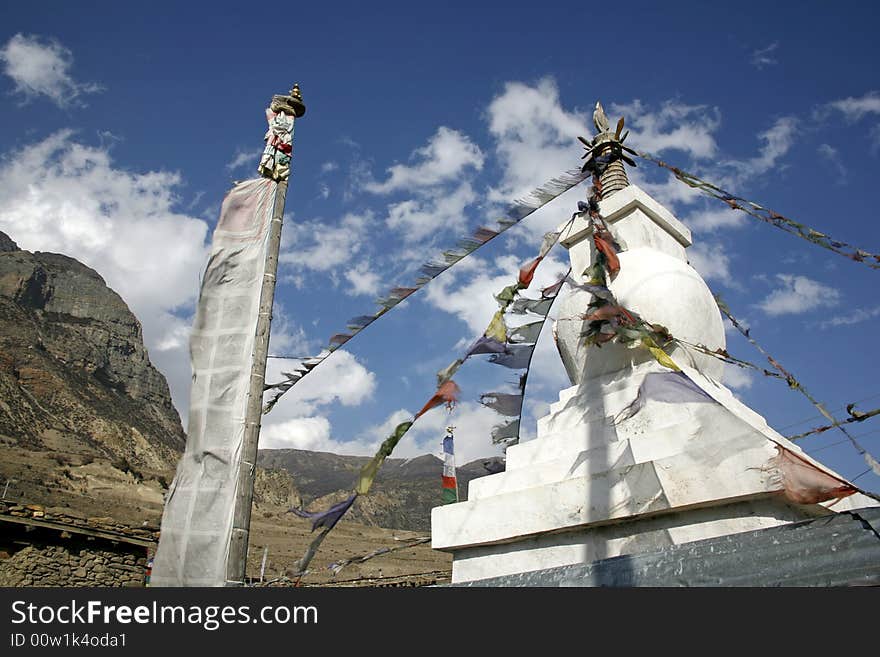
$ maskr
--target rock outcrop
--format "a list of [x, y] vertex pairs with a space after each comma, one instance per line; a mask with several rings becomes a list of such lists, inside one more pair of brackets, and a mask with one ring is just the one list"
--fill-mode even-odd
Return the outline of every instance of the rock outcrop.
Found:
[[169, 481], [186, 438], [178, 414], [172, 403], [166, 379], [153, 367], [143, 343], [141, 325], [118, 294], [108, 288], [98, 273], [72, 258], [59, 254], [22, 251], [10, 237], [0, 232], [0, 442], [5, 450], [0, 476], [12, 482], [8, 496], [52, 504], [60, 502], [53, 493], [68, 492], [102, 503], [93, 496], [100, 489], [107, 497], [116, 497], [126, 483], [154, 485], [143, 497], [154, 505]]

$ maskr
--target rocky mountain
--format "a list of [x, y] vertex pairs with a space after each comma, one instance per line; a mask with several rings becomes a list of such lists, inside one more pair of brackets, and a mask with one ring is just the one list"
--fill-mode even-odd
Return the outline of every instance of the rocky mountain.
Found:
[[0, 232], [0, 441], [4, 457], [0, 462], [0, 483], [9, 482], [9, 493], [36, 503], [68, 503], [106, 511], [106, 506], [125, 505], [129, 501], [160, 509], [163, 495], [186, 439], [178, 415], [172, 404], [166, 379], [152, 365], [143, 344], [141, 325], [118, 294], [108, 288], [99, 274], [76, 260], [60, 254], [22, 251], [10, 237]]
[[[351, 520], [365, 524], [388, 528], [429, 531], [431, 508], [440, 504], [442, 460], [427, 454], [411, 459], [387, 459], [379, 473], [368, 496], [360, 497], [350, 512]], [[288, 472], [293, 477], [304, 505], [310, 509], [319, 509], [346, 498], [350, 492], [359, 470], [370, 458], [291, 449], [260, 450], [257, 463], [264, 467]], [[461, 500], [466, 500], [468, 484], [471, 480], [503, 469], [502, 459], [495, 457], [471, 462], [456, 469]]]
[[[164, 498], [186, 438], [164, 376], [152, 366], [143, 343], [141, 325], [120, 296], [108, 287], [98, 273], [67, 255], [21, 250], [10, 237], [0, 231], [0, 455], [0, 489], [10, 500], [71, 509], [79, 513], [113, 517], [121, 521], [158, 523]], [[260, 453], [254, 499], [258, 516], [293, 518], [284, 512], [293, 505], [320, 508], [346, 497], [365, 458], [296, 450], [265, 450]], [[431, 454], [412, 459], [387, 459], [369, 495], [359, 499], [346, 522], [400, 530], [430, 530], [430, 508], [439, 504], [442, 461]], [[489, 473], [480, 460], [458, 469], [460, 493], [464, 500], [469, 480]], [[490, 459], [489, 468], [498, 469], [498, 459]]]

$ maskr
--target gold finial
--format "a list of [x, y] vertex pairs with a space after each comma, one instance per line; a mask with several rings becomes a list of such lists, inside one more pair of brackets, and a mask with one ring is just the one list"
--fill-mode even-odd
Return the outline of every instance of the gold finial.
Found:
[[300, 87], [296, 82], [290, 91], [290, 96], [302, 102], [302, 97]]

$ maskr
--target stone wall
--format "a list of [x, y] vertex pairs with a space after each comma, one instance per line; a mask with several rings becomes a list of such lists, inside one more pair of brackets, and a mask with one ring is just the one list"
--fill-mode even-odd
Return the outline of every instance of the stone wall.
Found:
[[76, 545], [63, 545], [40, 544], [27, 546], [10, 555], [8, 551], [0, 552], [0, 586], [11, 587], [29, 586], [100, 587], [145, 586], [146, 548], [130, 545], [115, 550], [110, 546], [97, 546], [83, 547]]

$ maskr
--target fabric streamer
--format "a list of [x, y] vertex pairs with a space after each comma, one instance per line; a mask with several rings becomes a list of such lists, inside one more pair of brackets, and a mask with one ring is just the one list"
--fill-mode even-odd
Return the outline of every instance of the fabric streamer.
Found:
[[441, 500], [442, 504], [446, 504], [458, 502], [459, 498], [454, 453], [454, 439], [451, 426], [442, 442], [442, 447], [444, 458], [442, 477], [442, 491]]
[[812, 435], [825, 432], [842, 424], [846, 424], [864, 421], [875, 416], [880, 415], [880, 407], [864, 413], [852, 410], [854, 405], [852, 404], [847, 407], [847, 410], [852, 416], [844, 420], [820, 427], [792, 436], [788, 436], [788, 439], [794, 441]]
[[[527, 196], [513, 202], [496, 222], [496, 228], [479, 227], [468, 237], [459, 240], [457, 249], [443, 251], [440, 257], [427, 261], [419, 270], [421, 275], [413, 287], [393, 287], [385, 297], [375, 300], [380, 309], [372, 315], [363, 315], [349, 322], [348, 328], [352, 332], [341, 342], [338, 334], [333, 335], [338, 339], [329, 343], [325, 353], [315, 358], [316, 362], [298, 377], [290, 378], [269, 385], [267, 390], [275, 390], [275, 395], [264, 405], [263, 414], [270, 412], [282, 396], [303, 378], [307, 373], [367, 326], [393, 308], [451, 266], [521, 221], [526, 217], [586, 179], [589, 175], [575, 168], [552, 179], [534, 190]], [[558, 237], [548, 232], [539, 252], [539, 259], [544, 257]]]
[[186, 447], [169, 490], [163, 512], [160, 541], [154, 562], [151, 583], [157, 586], [224, 586], [227, 578], [226, 565], [233, 525], [233, 512], [239, 485], [238, 473], [245, 431], [244, 419], [248, 395], [254, 340], [272, 216], [278, 184], [262, 177], [238, 183], [226, 194], [212, 239], [211, 254], [203, 276], [190, 342], [192, 382]]
[[382, 443], [374, 456], [361, 468], [352, 495], [344, 501], [336, 504], [322, 512], [311, 512], [299, 509], [289, 509], [293, 514], [313, 520], [312, 532], [320, 526], [324, 529], [313, 539], [306, 552], [297, 564], [297, 577], [301, 578], [307, 571], [308, 566], [324, 539], [351, 507], [358, 496], [367, 494], [371, 488], [378, 472], [386, 459], [418, 418], [429, 410], [445, 403], [449, 409], [456, 403], [460, 389], [454, 381], [448, 380], [440, 385], [435, 393], [412, 419], [398, 424], [390, 436]]
[[312, 527], [312, 531], [320, 527], [324, 527], [328, 529], [332, 529], [353, 504], [358, 494], [354, 493], [350, 497], [343, 501], [330, 507], [328, 510], [321, 512], [310, 512], [300, 509], [290, 507], [289, 511], [300, 517], [311, 519], [313, 522]]
[[714, 298], [719, 308], [735, 327], [761, 354], [765, 356], [770, 364], [784, 376], [790, 388], [797, 390], [803, 394], [820, 413], [830, 421], [832, 425], [845, 435], [853, 446], [863, 458], [874, 473], [880, 476], [880, 463], [847, 431], [842, 422], [838, 422], [834, 416], [792, 375], [775, 359], [767, 352], [761, 346], [750, 334], [750, 329], [744, 327], [732, 314], [729, 307], [717, 294]]
[[880, 255], [868, 252], [842, 241], [832, 239], [827, 235], [792, 220], [749, 200], [735, 196], [715, 185], [701, 179], [695, 175], [670, 165], [651, 155], [623, 147], [627, 151], [672, 172], [677, 179], [690, 187], [698, 190], [707, 195], [725, 202], [732, 210], [740, 210], [755, 218], [851, 260], [865, 264], [874, 269], [880, 269]]
[[403, 545], [392, 547], [391, 548], [385, 547], [375, 550], [367, 554], [342, 560], [335, 562], [329, 566], [335, 576], [346, 566], [355, 563], [363, 563], [375, 557], [403, 550], [409, 549], [432, 541], [430, 536], [412, 540]]
[[645, 405], [649, 401], [657, 401], [667, 403], [716, 402], [681, 371], [674, 372], [651, 372], [646, 375], [638, 390], [635, 400], [622, 410], [614, 419], [615, 424], [628, 420], [637, 414]]
[[519, 417], [521, 413], [524, 397], [522, 394], [517, 394], [493, 392], [480, 395], [480, 403], [487, 407], [492, 409], [502, 415]]

